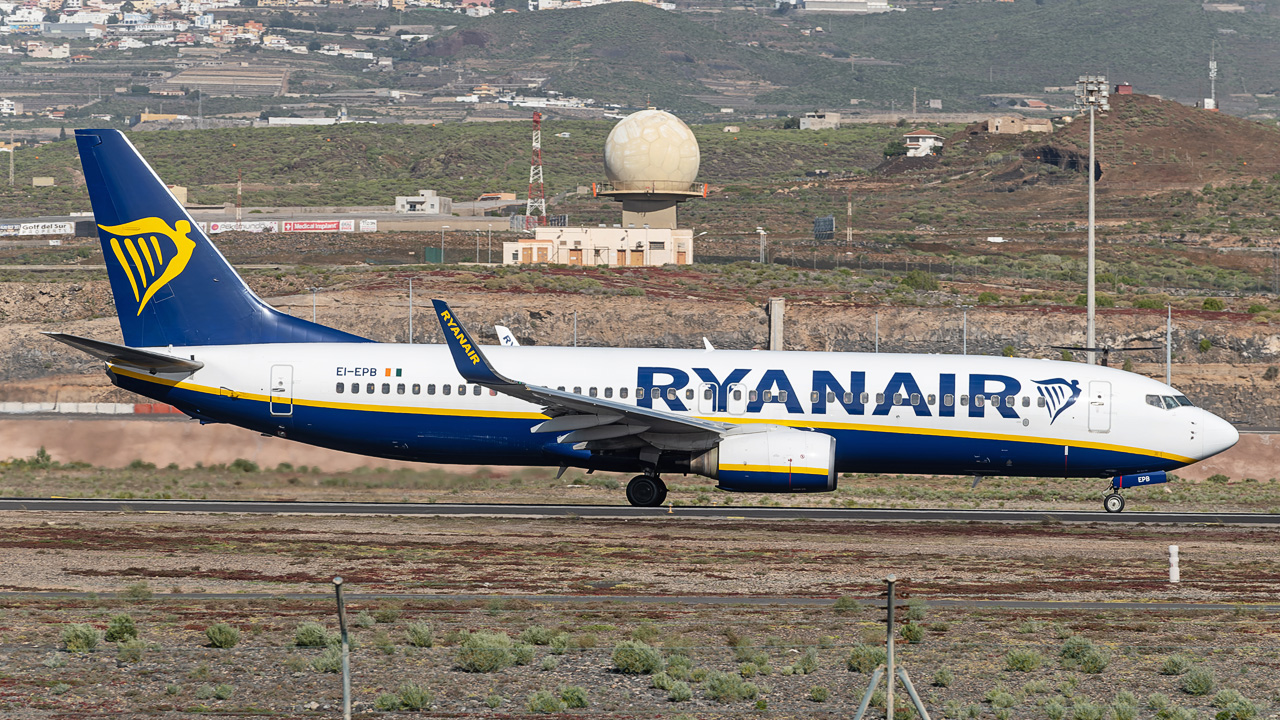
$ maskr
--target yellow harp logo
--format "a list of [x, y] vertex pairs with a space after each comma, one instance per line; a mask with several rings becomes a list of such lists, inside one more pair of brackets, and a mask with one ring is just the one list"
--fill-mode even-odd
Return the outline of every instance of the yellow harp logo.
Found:
[[135, 299], [139, 303], [138, 316], [156, 291], [183, 273], [197, 244], [187, 236], [192, 227], [186, 219], [177, 221], [174, 229], [159, 217], [150, 217], [115, 226], [98, 225], [101, 229], [111, 235], [110, 244], [112, 251], [129, 280]]

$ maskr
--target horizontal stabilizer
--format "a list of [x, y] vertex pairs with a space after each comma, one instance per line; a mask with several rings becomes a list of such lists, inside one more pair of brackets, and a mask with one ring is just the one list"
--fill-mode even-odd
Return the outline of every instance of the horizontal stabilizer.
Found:
[[49, 337], [112, 364], [140, 369], [148, 372], [171, 373], [191, 373], [203, 367], [205, 363], [165, 354], [62, 333], [44, 333]]

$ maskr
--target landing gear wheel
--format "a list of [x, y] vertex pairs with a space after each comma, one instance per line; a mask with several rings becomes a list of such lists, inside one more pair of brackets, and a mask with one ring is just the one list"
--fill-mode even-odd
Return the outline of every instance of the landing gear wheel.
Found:
[[665, 495], [665, 486], [657, 478], [645, 475], [641, 475], [633, 478], [627, 485], [626, 494], [629, 503], [634, 506], [647, 507], [657, 507]]
[[1125, 500], [1119, 493], [1112, 493], [1105, 496], [1103, 504], [1105, 511], [1109, 513], [1118, 513], [1123, 511], [1125, 506]]
[[661, 506], [666, 500], [668, 490], [664, 482], [660, 478], [654, 477], [653, 480], [657, 485], [659, 490], [658, 496], [656, 500], [653, 504], [655, 506]]

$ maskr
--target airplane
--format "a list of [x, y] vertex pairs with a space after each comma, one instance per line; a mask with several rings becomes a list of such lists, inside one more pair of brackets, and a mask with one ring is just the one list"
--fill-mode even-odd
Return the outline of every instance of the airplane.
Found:
[[479, 344], [444, 300], [432, 301], [446, 344], [383, 344], [277, 311], [253, 293], [124, 135], [116, 130], [76, 130], [76, 138], [125, 344], [54, 333], [50, 337], [102, 359], [113, 384], [175, 407], [203, 423], [227, 423], [298, 442], [383, 458], [451, 464], [543, 466], [634, 473], [625, 494], [633, 506], [659, 506], [668, 493], [662, 474], [691, 473], [714, 479], [726, 491], [777, 493], [834, 491], [841, 472], [1110, 479], [1103, 504], [1108, 513], [1124, 510], [1123, 489], [1167, 482], [1167, 472], [1225, 451], [1240, 438], [1235, 428], [1164, 383], [1121, 370], [1064, 361], [963, 355], [744, 351], [716, 349], [707, 341], [701, 349], [586, 348]]

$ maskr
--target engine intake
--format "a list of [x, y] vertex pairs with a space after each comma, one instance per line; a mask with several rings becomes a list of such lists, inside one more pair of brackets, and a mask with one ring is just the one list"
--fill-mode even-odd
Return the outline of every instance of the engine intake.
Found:
[[719, 481], [718, 488], [729, 491], [756, 492], [811, 492], [832, 491], [836, 488], [835, 457], [835, 437], [816, 432], [777, 428], [744, 432], [727, 436], [714, 447], [693, 458], [690, 464], [690, 471]]

